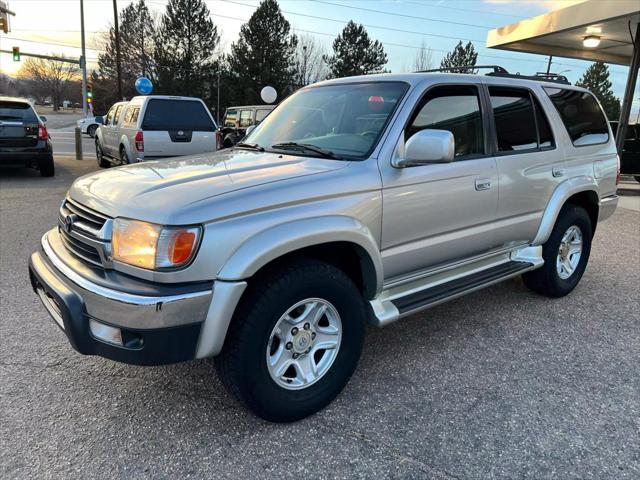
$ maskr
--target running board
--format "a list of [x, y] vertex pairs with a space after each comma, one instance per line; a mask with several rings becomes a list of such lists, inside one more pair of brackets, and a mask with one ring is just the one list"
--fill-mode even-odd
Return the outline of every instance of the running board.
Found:
[[408, 285], [392, 286], [370, 302], [374, 314], [372, 320], [374, 324], [381, 327], [393, 322], [403, 317], [502, 281], [519, 275], [538, 267], [542, 264], [541, 247], [528, 247], [497, 258], [477, 263], [465, 271], [457, 270], [427, 276]]

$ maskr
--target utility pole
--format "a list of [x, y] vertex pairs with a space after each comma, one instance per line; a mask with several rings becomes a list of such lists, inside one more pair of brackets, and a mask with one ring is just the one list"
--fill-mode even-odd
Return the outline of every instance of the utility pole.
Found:
[[86, 61], [85, 38], [84, 11], [83, 4], [85, 0], [80, 0], [81, 29], [81, 45], [82, 57], [80, 66], [82, 73], [82, 100], [83, 116], [86, 118], [88, 114], [87, 103], [87, 72]]
[[302, 86], [306, 86], [307, 82], [307, 45], [303, 45], [303, 65]]
[[117, 0], [113, 0], [114, 22], [114, 29], [116, 45], [116, 67], [117, 71], [118, 93], [119, 101], [123, 99], [122, 84], [121, 70], [120, 49], [120, 42], [118, 22], [118, 15]]
[[548, 63], [546, 73], [548, 76], [550, 73], [550, 72], [553, 56], [550, 55], [548, 61]]

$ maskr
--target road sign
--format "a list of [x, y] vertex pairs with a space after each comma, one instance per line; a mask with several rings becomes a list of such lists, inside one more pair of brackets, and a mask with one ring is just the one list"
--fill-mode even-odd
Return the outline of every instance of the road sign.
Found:
[[152, 82], [148, 78], [144, 77], [139, 77], [135, 82], [135, 87], [138, 93], [142, 95], [147, 95], [151, 93], [153, 89]]

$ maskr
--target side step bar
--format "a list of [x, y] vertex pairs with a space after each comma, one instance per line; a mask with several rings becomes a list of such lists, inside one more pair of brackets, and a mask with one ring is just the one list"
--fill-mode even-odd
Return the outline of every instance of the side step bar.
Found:
[[433, 287], [392, 301], [401, 316], [411, 312], [420, 310], [443, 301], [500, 281], [507, 278], [518, 275], [532, 268], [533, 264], [527, 262], [515, 261], [510, 261], [468, 276], [437, 285]]

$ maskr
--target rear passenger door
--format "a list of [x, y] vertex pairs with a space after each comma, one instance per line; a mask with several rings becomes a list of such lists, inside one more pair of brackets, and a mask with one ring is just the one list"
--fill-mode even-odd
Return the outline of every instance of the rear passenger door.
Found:
[[530, 242], [535, 236], [539, 226], [546, 206], [557, 185], [565, 179], [564, 154], [557, 146], [548, 117], [542, 108], [540, 98], [536, 90], [519, 87], [495, 85], [488, 85], [488, 93], [492, 110], [494, 136], [493, 140], [499, 177], [499, 201], [495, 234], [496, 247]]

